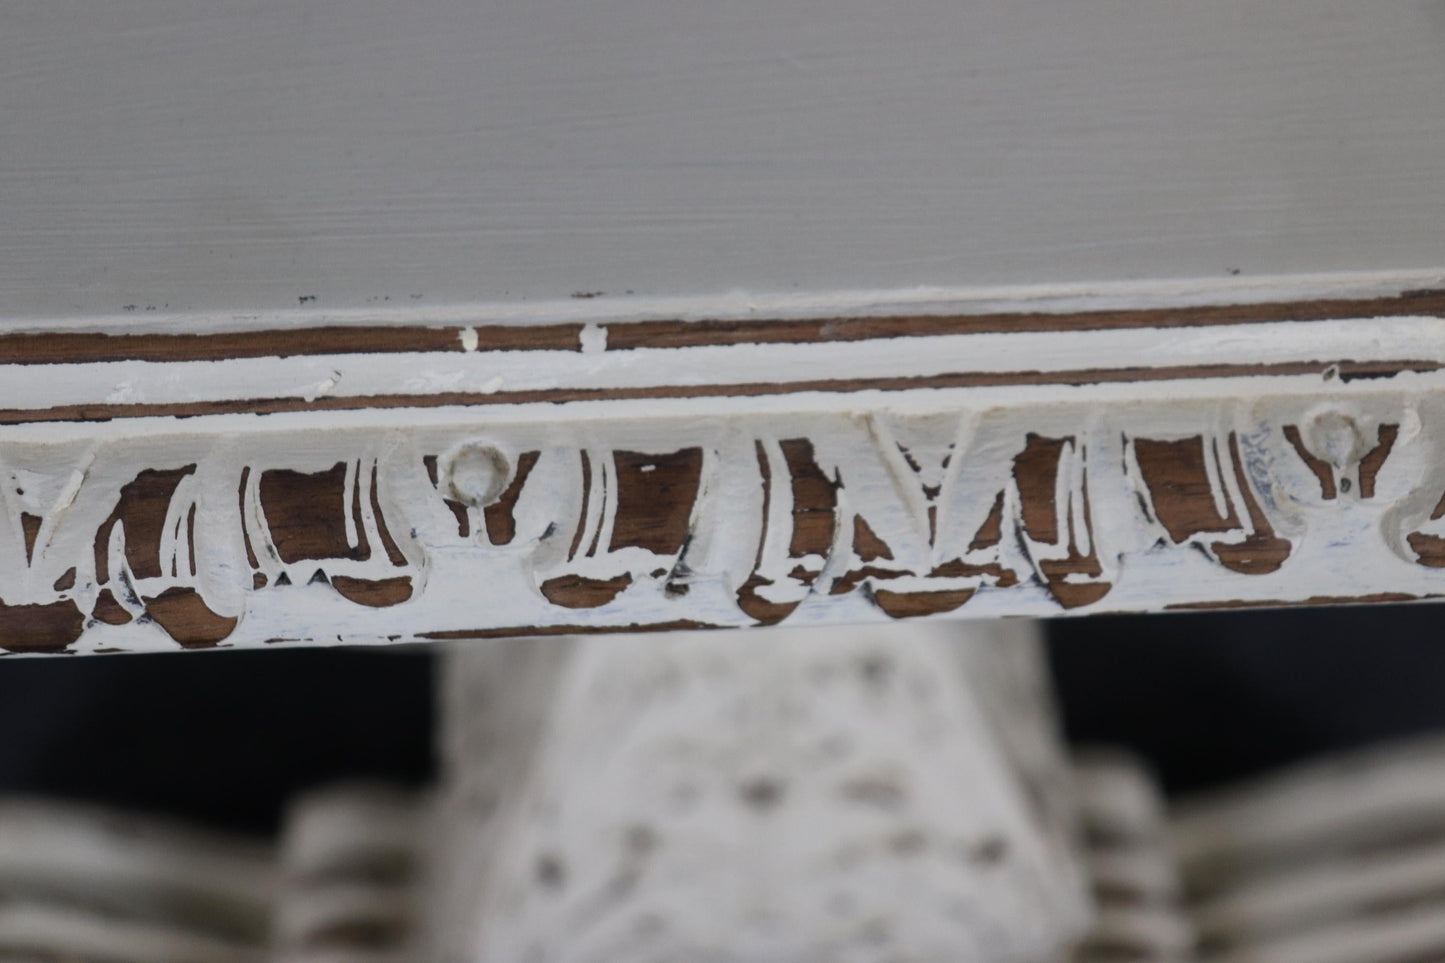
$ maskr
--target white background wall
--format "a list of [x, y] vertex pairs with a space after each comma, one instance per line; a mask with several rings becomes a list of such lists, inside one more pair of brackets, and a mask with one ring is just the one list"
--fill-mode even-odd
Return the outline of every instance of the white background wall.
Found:
[[317, 308], [557, 298], [584, 291], [649, 295], [953, 285], [1439, 266], [1445, 259], [1445, 4], [1437, 0], [1213, 0], [1207, 3], [1166, 0], [572, 0], [242, 0], [212, 5], [180, 0], [10, 0], [0, 5], [0, 324], [29, 316], [119, 314], [126, 304], [172, 312], [278, 309], [315, 295]]

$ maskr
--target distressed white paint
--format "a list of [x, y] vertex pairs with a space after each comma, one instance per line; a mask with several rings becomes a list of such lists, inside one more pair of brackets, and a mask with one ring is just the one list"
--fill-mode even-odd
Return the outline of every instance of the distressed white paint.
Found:
[[[53, 520], [47, 541], [28, 567], [18, 532], [0, 532], [7, 603], [51, 601], [54, 583], [71, 566], [79, 567], [79, 599], [96, 590], [91, 544], [121, 485], [146, 468], [197, 463], [198, 575], [164, 576], [138, 587], [149, 596], [173, 584], [196, 584], [216, 611], [243, 617], [229, 644], [252, 644], [271, 639], [370, 641], [440, 631], [551, 625], [621, 625], [689, 619], [720, 624], [747, 624], [733, 597], [757, 555], [759, 508], [726, 495], [735, 489], [761, 496], [749, 419], [703, 422], [674, 419], [512, 426], [497, 422], [386, 429], [342, 427], [331, 418], [332, 429], [317, 431], [132, 436], [115, 442], [4, 446], [4, 467], [68, 475], [87, 462], [86, 481], [70, 506], [58, 511], [31, 495], [5, 494]], [[1442, 492], [1436, 441], [1429, 433], [1391, 453], [1374, 499], [1340, 505], [1318, 500], [1319, 484], [1279, 433], [1279, 425], [1305, 420], [1322, 398], [1216, 402], [1082, 409], [1039, 405], [977, 414], [944, 424], [972, 428], [959, 476], [944, 499], [940, 543], [931, 548], [900, 521], [884, 530], [904, 564], [942, 562], [968, 544], [1000, 490], [1010, 490], [1010, 461], [1025, 432], [1080, 436], [1088, 448], [1094, 532], [1112, 591], [1095, 607], [1104, 610], [1154, 609], [1166, 604], [1241, 599], [1283, 600], [1375, 591], [1433, 594], [1442, 591], [1441, 573], [1416, 564], [1403, 543], [1407, 531], [1431, 528], [1427, 516]], [[545, 577], [573, 571], [600, 578], [651, 567], [633, 550], [566, 559], [573, 525], [584, 525], [586, 545], [603, 522], [594, 509], [581, 516], [577, 450], [587, 445], [666, 452], [701, 441], [719, 451], [702, 494], [688, 595], [670, 596], [663, 580], [642, 578], [614, 602], [596, 609], [563, 609], [548, 603], [536, 589]], [[260, 551], [259, 569], [272, 585], [254, 593], [241, 540], [236, 485], [245, 467], [322, 471], [348, 457], [382, 465], [380, 503], [418, 585], [414, 599], [390, 610], [355, 607], [324, 586], [306, 585], [314, 571], [376, 579], [394, 571], [384, 557], [284, 564]], [[1297, 546], [1278, 574], [1258, 576], [1229, 572], [1187, 544], [1171, 547], [1141, 508], [1125, 472], [1121, 433], [1138, 433], [1153, 438], [1187, 437], [1216, 426], [1240, 431], [1255, 456], [1250, 468], [1278, 531]], [[496, 546], [476, 537], [461, 538], [420, 464], [422, 455], [479, 434], [517, 452], [540, 444], [544, 452], [517, 508], [519, 538], [512, 546]], [[824, 473], [842, 472], [850, 509], [876, 521], [896, 513], [899, 499], [862, 420], [843, 415], [777, 415], [764, 419], [769, 434], [813, 438]], [[1375, 390], [1340, 403], [1364, 425], [1400, 420], [1404, 402], [1430, 427], [1445, 421], [1445, 403]], [[1027, 586], [978, 594], [960, 615], [1053, 614], [1059, 609], [1043, 590]], [[855, 595], [830, 598], [822, 591], [801, 593], [794, 622], [877, 619], [878, 611]], [[151, 648], [170, 644], [155, 625], [92, 626], [82, 647]], [[1004, 544], [999, 557], [1022, 572], [1055, 550], [1035, 543], [1025, 550]], [[795, 564], [779, 546], [762, 564], [778, 581]], [[121, 570], [119, 548], [113, 548], [112, 572]], [[294, 584], [275, 586], [282, 573]]]
[[1055, 959], [1085, 922], [1085, 908], [1071, 849], [1075, 815], [1065, 762], [1054, 735], [1035, 625], [975, 624], [946, 631], [912, 628], [771, 632], [736, 640], [721, 635], [625, 636], [542, 651], [552, 642], [474, 643], [451, 650], [446, 661], [449, 795], [444, 837], [449, 867], [438, 900], [451, 906], [437, 932], [436, 958], [461, 960], [606, 961], [826, 961]]
[[[1204, 327], [959, 334], [800, 344], [750, 344], [606, 350], [605, 325], [628, 321], [977, 315], [1014, 312], [1049, 314], [1382, 296], [1443, 285], [1445, 270], [1241, 280], [846, 293], [801, 298], [630, 300], [616, 307], [592, 308], [590, 302], [562, 302], [518, 311], [496, 303], [444, 310], [390, 309], [310, 316], [305, 312], [275, 312], [251, 316], [201, 314], [176, 316], [162, 323], [136, 323], [120, 316], [24, 324], [24, 330], [193, 333], [276, 330], [308, 324], [436, 325], [466, 323], [517, 325], [587, 322], [578, 344], [591, 350], [476, 351], [462, 334], [457, 351], [376, 355], [356, 353], [186, 362], [115, 361], [102, 364], [2, 365], [0, 408], [22, 410], [87, 403], [130, 405], [250, 399], [314, 399], [330, 393], [352, 397], [562, 389], [684, 388], [954, 374], [1162, 367], [1227, 363], [1330, 362], [1444, 358], [1434, 316], [1377, 318], [1342, 314], [1338, 320], [1310, 322], [1307, 337], [1294, 322], [1229, 324]], [[1152, 386], [1138, 385], [1128, 390], [1148, 394]], [[1029, 397], [1049, 388], [1030, 387]]]
[[12, 0], [0, 15], [0, 319], [160, 311], [263, 311], [315, 297], [315, 308], [518, 301], [600, 291], [657, 295], [1188, 276], [1393, 267], [1438, 264], [1445, 22], [1434, 0], [1365, 5], [1344, 0], [1094, 3], [780, 0], [704, 6], [637, 0], [581, 5], [521, 0], [293, 3], [259, 0], [200, 10], [182, 0], [118, 0], [98, 9], [77, 0]]
[[[6, 524], [0, 531], [0, 598], [10, 605], [51, 603], [55, 583], [73, 565], [79, 579], [70, 594], [88, 611], [98, 592], [91, 541], [124, 484], [145, 469], [197, 465], [173, 497], [161, 553], [167, 573], [136, 590], [152, 595], [177, 584], [196, 587], [214, 612], [241, 620], [226, 645], [280, 640], [361, 642], [476, 630], [667, 623], [749, 624], [736, 595], [754, 568], [770, 580], [758, 596], [776, 603], [801, 602], [792, 623], [874, 620], [881, 615], [861, 591], [829, 598], [828, 590], [855, 562], [849, 543], [852, 517], [865, 518], [913, 572], [888, 586], [907, 591], [980, 588], [958, 615], [1055, 614], [1060, 608], [1041, 583], [1043, 562], [1067, 557], [1069, 546], [1013, 538], [973, 562], [995, 561], [1018, 572], [1024, 584], [1003, 591], [976, 577], [922, 577], [933, 567], [963, 555], [1000, 491], [1012, 525], [1021, 509], [1010, 466], [1028, 434], [1070, 439], [1055, 484], [1056, 528], [1075, 531], [1074, 549], [1097, 553], [1109, 593], [1084, 611], [1142, 610], [1218, 601], [1273, 602], [1388, 592], [1423, 597], [1442, 593], [1442, 573], [1419, 563], [1406, 537], [1445, 531], [1428, 517], [1445, 487], [1445, 372], [1414, 372], [1343, 382], [1331, 366], [1340, 361], [1445, 362], [1438, 318], [1407, 316], [1177, 328], [928, 336], [817, 344], [618, 350], [528, 352], [470, 351], [195, 362], [4, 366], [0, 408], [34, 410], [65, 403], [139, 402], [293, 398], [329, 379], [382, 408], [18, 424], [0, 427]], [[413, 578], [411, 600], [386, 610], [357, 606], [310, 580], [318, 564], [280, 564], [272, 549], [257, 487], [263, 470], [323, 471], [340, 462], [360, 485], [356, 516], [346, 511], [347, 540], [379, 544], [370, 494], [374, 466], [378, 506], [406, 561], [397, 572], [383, 558], [321, 562], [328, 576]], [[653, 388], [668, 394], [695, 386], [881, 376], [1300, 362], [1304, 374], [1244, 377], [1191, 377], [1074, 385], [878, 390], [428, 407], [386, 407], [389, 396], [485, 388], [499, 377], [510, 389]], [[1246, 575], [1220, 567], [1208, 545], [1245, 539], [1257, 526], [1241, 509], [1236, 532], [1168, 540], [1130, 439], [1202, 439], [1216, 513], [1252, 498], [1292, 552], [1277, 573]], [[1438, 274], [1280, 279], [1212, 288], [1187, 284], [975, 292], [954, 302], [928, 302], [927, 312], [1052, 311], [1369, 296], [1436, 283]], [[686, 596], [668, 590], [677, 558], [626, 547], [608, 552], [618, 510], [610, 451], [672, 452], [693, 446], [705, 451], [700, 490], [691, 512]], [[756, 443], [762, 442], [775, 481], [787, 477], [778, 440], [809, 438], [823, 476], [839, 479], [836, 535], [827, 557], [789, 558], [789, 486], [772, 484], [766, 532]], [[475, 472], [514, 472], [521, 452], [542, 452], [516, 506], [517, 539], [504, 547], [479, 536], [481, 509], [471, 509], [473, 535], [462, 538], [441, 499], [459, 494], [480, 504], [496, 497], [498, 478], [450, 479], [461, 451], [481, 452]], [[611, 603], [562, 609], [538, 593], [540, 582], [569, 574], [607, 580], [626, 572], [634, 582]], [[170, 648], [158, 626], [142, 621], [123, 626], [91, 624], [77, 650]], [[1382, 425], [1400, 426], [1373, 499], [1342, 491]], [[1297, 425], [1309, 450], [1330, 464], [1341, 497], [1322, 501], [1319, 482], [1281, 432]], [[903, 295], [837, 300], [836, 313], [868, 316], [923, 309]], [[19, 515], [42, 518], [34, 560], [27, 566]], [[835, 316], [823, 301], [775, 306], [783, 316]], [[107, 551], [112, 572], [124, 568], [125, 533], [116, 525]], [[897, 445], [932, 454], [927, 474], [914, 476]], [[421, 464], [423, 454], [443, 455], [441, 489], [431, 485]], [[921, 486], [939, 486], [936, 539]], [[192, 505], [199, 520], [197, 541], [178, 536]], [[1247, 485], [1242, 488], [1227, 442], [1237, 436]], [[599, 551], [566, 552], [577, 527]], [[261, 558], [249, 566], [241, 542], [242, 520]], [[585, 450], [595, 468], [585, 500], [579, 460]], [[800, 563], [817, 576], [811, 587], [789, 574]], [[252, 571], [265, 575], [270, 587], [254, 591]]]
[[[881, 339], [853, 343], [711, 346], [688, 348], [636, 348], [625, 352], [521, 351], [446, 354], [345, 355], [176, 362], [117, 361], [104, 364], [5, 365], [4, 407], [22, 410], [101, 402], [131, 405], [280, 398], [313, 400], [331, 394], [353, 398], [534, 391], [561, 389], [616, 389], [658, 385], [683, 390], [700, 386], [774, 385], [797, 381], [921, 377], [968, 373], [1063, 372], [1126, 367], [1159, 368], [1184, 364], [1267, 364], [1296, 361], [1317, 363], [1321, 372], [1337, 361], [1416, 360], [1445, 361], [1437, 317], [1348, 318], [1310, 323], [1307, 337], [1291, 322], [1184, 329], [979, 334]], [[1018, 388], [1003, 397], [1025, 395]]]

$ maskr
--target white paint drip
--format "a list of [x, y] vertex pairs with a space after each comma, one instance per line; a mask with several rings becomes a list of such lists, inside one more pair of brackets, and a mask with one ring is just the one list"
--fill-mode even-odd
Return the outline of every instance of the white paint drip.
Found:
[[582, 329], [579, 335], [581, 350], [584, 355], [597, 355], [602, 353], [606, 350], [607, 342], [607, 327], [592, 323], [587, 323]]
[[1070, 485], [1068, 503], [1071, 516], [1074, 546], [1080, 555], [1089, 556], [1093, 551], [1093, 534], [1086, 518], [1087, 498], [1086, 491], [1087, 449], [1071, 444], [1066, 449], [1069, 455], [1069, 477]]
[[380, 523], [373, 506], [373, 497], [377, 487], [374, 471], [378, 463], [374, 457], [368, 461], [364, 458], [353, 463], [361, 478], [361, 491], [359, 507], [364, 531], [372, 558], [380, 561], [388, 559], [388, 554], [380, 533]]
[[[1255, 534], [1256, 529], [1253, 517], [1241, 486], [1240, 474], [1235, 468], [1243, 469], [1243, 465], [1236, 465], [1235, 456], [1226, 438], [1216, 434], [1211, 440], [1219, 466], [1219, 476], [1227, 493], [1228, 503], [1234, 507], [1237, 522], [1246, 537]], [[1243, 483], [1248, 484], [1247, 477]]]
[[604, 489], [601, 473], [601, 463], [607, 460], [609, 453], [587, 448], [582, 455], [589, 461], [590, 473], [586, 490], [586, 510], [582, 520], [582, 537], [576, 541], [576, 551], [572, 557], [582, 557], [588, 555], [590, 546], [596, 538], [596, 531], [600, 525], [603, 511]]
[[1221, 477], [1221, 457], [1218, 434], [1211, 434], [1204, 439], [1202, 452], [1206, 476], [1215, 511], [1220, 519], [1228, 518], [1230, 514], [1230, 506]]
[[356, 549], [359, 545], [359, 537], [355, 522], [356, 504], [356, 487], [359, 464], [355, 459], [348, 459], [345, 464], [345, 471], [343, 489], [343, 508], [345, 532], [345, 537], [349, 548]]
[[612, 541], [619, 503], [615, 464], [610, 452], [599, 462], [594, 461], [594, 468], [600, 467], [600, 501], [601, 509], [599, 527], [593, 550], [588, 554], [602, 555], [608, 552]]

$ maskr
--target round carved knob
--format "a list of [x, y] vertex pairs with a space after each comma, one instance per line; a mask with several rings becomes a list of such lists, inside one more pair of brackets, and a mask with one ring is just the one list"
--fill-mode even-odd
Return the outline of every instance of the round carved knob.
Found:
[[469, 505], [484, 506], [497, 500], [505, 489], [511, 473], [510, 463], [505, 455], [493, 445], [482, 442], [469, 442], [453, 450], [446, 462], [448, 484], [457, 499]]

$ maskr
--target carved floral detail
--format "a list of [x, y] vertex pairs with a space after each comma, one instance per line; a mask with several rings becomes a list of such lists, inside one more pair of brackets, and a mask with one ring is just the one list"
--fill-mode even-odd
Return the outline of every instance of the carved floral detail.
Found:
[[[387, 611], [416, 603], [438, 572], [487, 583], [519, 570], [514, 599], [585, 627], [623, 627], [646, 598], [646, 624], [775, 624], [811, 606], [859, 603], [893, 619], [970, 612], [981, 594], [1016, 593], [1067, 610], [1109, 605], [1124, 573], [1201, 554], [1223, 577], [1271, 578], [1297, 558], [1309, 514], [1360, 504], [1382, 520], [1405, 489], [1435, 508], [1399, 535], [1394, 557], [1420, 568], [1445, 568], [1445, 480], [1425, 471], [1412, 483], [1387, 469], [1411, 444], [1398, 419], [1361, 419], [1331, 409], [1296, 416], [1259, 431], [1240, 425], [1186, 431], [1116, 430], [1056, 416], [1031, 431], [1010, 422], [981, 427], [974, 415], [873, 416], [812, 431], [698, 433], [686, 443], [531, 440], [521, 431], [486, 452], [464, 484], [453, 479], [455, 448], [352, 433], [300, 454], [269, 456], [263, 445], [240, 459], [223, 439], [172, 446], [165, 458], [135, 470], [103, 470], [116, 451], [0, 447], [0, 499], [10, 526], [0, 533], [0, 644], [12, 651], [64, 650], [92, 627], [152, 624], [184, 648], [223, 644], [265, 599], [298, 589], [359, 610]], [[479, 634], [523, 625], [504, 611], [467, 613]], [[731, 614], [706, 609], [699, 597], [731, 599]]]

